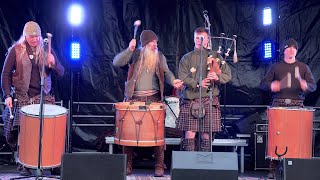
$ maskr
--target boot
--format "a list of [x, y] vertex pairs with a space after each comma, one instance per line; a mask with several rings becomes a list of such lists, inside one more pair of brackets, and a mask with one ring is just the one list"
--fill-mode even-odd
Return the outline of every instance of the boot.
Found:
[[201, 151], [208, 152], [210, 151], [210, 148], [209, 139], [202, 139], [201, 141], [200, 148], [201, 146]]
[[193, 138], [186, 138], [185, 140], [184, 138], [183, 145], [183, 150], [186, 151], [195, 151], [195, 139]]
[[155, 163], [155, 171], [154, 176], [157, 177], [163, 177], [164, 175], [164, 146], [157, 146], [155, 147], [154, 147]]
[[123, 146], [123, 154], [126, 154], [127, 155], [126, 170], [126, 175], [131, 175], [132, 173], [132, 167], [133, 151], [134, 147], [128, 146]]

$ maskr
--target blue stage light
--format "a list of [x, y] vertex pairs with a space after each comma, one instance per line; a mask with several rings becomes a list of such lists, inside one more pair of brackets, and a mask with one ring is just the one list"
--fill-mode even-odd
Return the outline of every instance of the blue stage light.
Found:
[[78, 42], [72, 42], [71, 45], [71, 60], [74, 61], [79, 61], [80, 59], [80, 51], [81, 53], [80, 43]]
[[273, 59], [274, 55], [274, 43], [270, 41], [265, 41], [263, 44], [263, 57], [266, 61], [267, 60]]
[[272, 23], [272, 9], [269, 7], [267, 7], [263, 9], [263, 25], [266, 26], [271, 25]]

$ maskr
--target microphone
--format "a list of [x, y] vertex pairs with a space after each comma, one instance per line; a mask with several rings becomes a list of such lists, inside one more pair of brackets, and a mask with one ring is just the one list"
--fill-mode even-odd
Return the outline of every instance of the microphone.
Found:
[[43, 43], [44, 41], [44, 45], [48, 45], [48, 38], [44, 38]]
[[136, 36], [138, 28], [141, 24], [141, 20], [136, 20], [134, 23], [134, 34], [133, 39], [136, 39]]
[[199, 36], [199, 37], [202, 43], [203, 39], [204, 41], [204, 36], [202, 35]]

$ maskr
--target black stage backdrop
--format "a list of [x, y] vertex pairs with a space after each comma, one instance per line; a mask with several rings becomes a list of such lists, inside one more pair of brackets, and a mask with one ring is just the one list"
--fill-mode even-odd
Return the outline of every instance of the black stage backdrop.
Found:
[[[133, 36], [133, 21], [140, 19], [142, 23], [138, 31], [139, 35], [143, 29], [151, 29], [159, 36], [158, 46], [167, 58], [170, 69], [176, 74], [179, 60], [187, 52], [193, 50], [193, 32], [197, 26], [204, 26], [203, 10], [207, 10], [211, 25], [212, 36], [218, 36], [223, 32], [229, 37], [237, 34], [237, 45], [238, 63], [233, 63], [233, 48], [227, 62], [232, 69], [232, 80], [222, 90], [221, 103], [237, 105], [265, 105], [270, 103], [270, 95], [259, 90], [258, 86], [270, 63], [263, 61], [261, 54], [263, 40], [273, 40], [282, 47], [283, 42], [290, 37], [295, 38], [299, 43], [298, 59], [308, 64], [319, 87], [320, 70], [319, 66], [320, 30], [320, 2], [316, 0], [282, 0], [278, 1], [230, 0], [163, 0], [159, 1], [145, 0], [81, 0], [85, 10], [85, 23], [80, 27], [71, 29], [67, 21], [67, 10], [72, 0], [12, 0], [0, 2], [0, 63], [2, 68], [6, 53], [11, 44], [20, 37], [25, 23], [31, 20], [38, 22], [41, 27], [44, 37], [48, 31], [53, 34], [53, 46], [66, 70], [65, 77], [54, 80], [54, 92], [57, 99], [64, 101], [66, 108], [70, 99], [71, 72], [74, 73], [73, 83], [74, 89], [73, 98], [74, 102], [109, 102], [114, 103], [123, 100], [124, 83], [127, 75], [127, 67], [119, 68], [113, 67], [112, 60], [115, 55], [126, 48]], [[110, 127], [102, 126], [80, 126], [73, 128], [72, 146], [74, 151], [83, 150], [96, 150], [98, 145], [102, 143], [106, 130], [114, 125], [114, 118], [79, 118], [73, 118], [73, 123], [101, 124], [110, 125]], [[111, 105], [74, 105], [73, 114], [106, 115], [114, 115]], [[81, 41], [82, 56], [79, 69], [71, 68], [70, 58], [70, 42], [72, 36]], [[268, 2], [274, 10], [274, 24], [268, 27], [262, 26], [262, 10]], [[264, 113], [265, 108], [226, 108], [226, 116], [237, 115], [247, 115], [255, 112]], [[315, 92], [307, 95], [305, 104], [309, 106], [319, 106], [319, 100], [320, 89]], [[168, 86], [166, 90], [166, 95], [170, 95], [172, 89]], [[280, 17], [278, 23], [275, 23], [276, 17]], [[217, 50], [217, 45], [212, 49]]]

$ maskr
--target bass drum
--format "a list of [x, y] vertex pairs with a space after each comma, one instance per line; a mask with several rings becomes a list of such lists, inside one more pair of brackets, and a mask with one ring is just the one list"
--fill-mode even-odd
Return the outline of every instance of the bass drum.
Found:
[[159, 146], [164, 145], [164, 123], [165, 109], [165, 105], [161, 103], [157, 103], [135, 102], [121, 102], [114, 105], [116, 112], [116, 129], [115, 144], [127, 146]]
[[[63, 107], [55, 105], [49, 104], [44, 104], [43, 108], [44, 112], [43, 121], [42, 145], [41, 152], [41, 159], [40, 164], [41, 168], [50, 168], [57, 167], [61, 165], [61, 160], [62, 156], [65, 151], [65, 138], [66, 134], [67, 114], [67, 110]], [[19, 145], [19, 157], [18, 161], [22, 164], [27, 167], [34, 168], [38, 167], [39, 138], [40, 123], [39, 116], [40, 104], [32, 104], [34, 105], [23, 106], [20, 111], [20, 122]]]
[[274, 159], [278, 159], [278, 155], [285, 154], [281, 158], [312, 158], [312, 143], [313, 125], [314, 109], [308, 108], [291, 108], [275, 107], [271, 108], [269, 107], [267, 112], [268, 118], [268, 133], [267, 158]]

